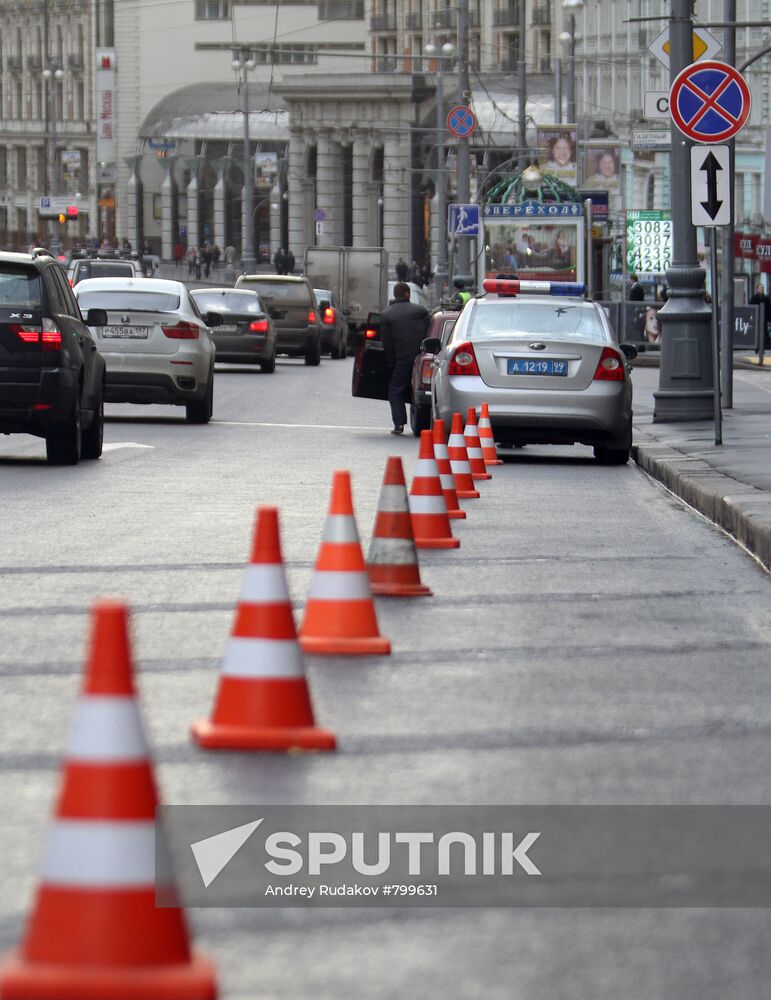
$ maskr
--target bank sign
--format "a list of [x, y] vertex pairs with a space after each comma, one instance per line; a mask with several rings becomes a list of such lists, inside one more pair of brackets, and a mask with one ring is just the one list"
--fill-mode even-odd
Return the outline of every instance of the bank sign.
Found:
[[672, 213], [668, 210], [631, 210], [626, 212], [627, 248], [626, 260], [628, 273], [635, 273], [639, 276], [646, 275], [656, 276], [664, 274], [670, 265], [672, 248]]

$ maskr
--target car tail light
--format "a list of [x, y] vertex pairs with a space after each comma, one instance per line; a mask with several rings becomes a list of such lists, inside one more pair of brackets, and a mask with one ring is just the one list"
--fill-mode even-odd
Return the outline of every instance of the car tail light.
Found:
[[71, 287], [74, 287], [73, 282], [71, 278], [67, 278], [68, 282]]
[[371, 327], [367, 327], [365, 330], [365, 337], [368, 339], [375, 339], [378, 335], [378, 329]]
[[314, 324], [318, 322], [318, 316], [315, 310], [309, 310], [307, 320], [308, 324]]
[[470, 342], [466, 342], [459, 345], [454, 351], [448, 367], [448, 375], [470, 375], [479, 376], [480, 373], [473, 346]]
[[40, 344], [43, 351], [57, 351], [61, 348], [62, 342], [61, 332], [56, 324], [48, 318], [43, 318], [42, 327], [23, 327], [15, 324], [11, 328], [22, 341], [29, 344]]
[[335, 321], [335, 313], [333, 308], [329, 307], [324, 310], [322, 317], [322, 323], [326, 325], [334, 325]]
[[612, 347], [604, 347], [592, 380], [600, 380], [623, 381], [625, 377], [625, 370], [624, 363], [619, 355]]
[[199, 339], [199, 330], [196, 325], [186, 321], [181, 321], [172, 326], [161, 325], [161, 328], [165, 336], [170, 339], [183, 340]]
[[249, 328], [251, 332], [260, 333], [269, 333], [269, 324], [267, 319], [261, 319], [251, 322]]
[[421, 381], [426, 385], [430, 384], [433, 371], [433, 358], [428, 358], [423, 360], [421, 370]]

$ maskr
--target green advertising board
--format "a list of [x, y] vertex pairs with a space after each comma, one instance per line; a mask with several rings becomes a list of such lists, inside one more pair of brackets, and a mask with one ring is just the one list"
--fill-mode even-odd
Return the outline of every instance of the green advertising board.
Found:
[[627, 242], [626, 265], [627, 273], [635, 272], [638, 276], [649, 275], [659, 276], [664, 274], [670, 265], [672, 242], [672, 214], [670, 210], [627, 210], [626, 215]]

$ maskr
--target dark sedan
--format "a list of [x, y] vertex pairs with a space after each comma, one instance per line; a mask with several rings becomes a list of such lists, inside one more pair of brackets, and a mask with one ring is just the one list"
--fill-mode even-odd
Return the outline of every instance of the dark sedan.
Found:
[[459, 314], [455, 311], [444, 309], [432, 313], [426, 340], [432, 341], [433, 352], [422, 351], [416, 358], [413, 367], [411, 382], [410, 413], [410, 426], [415, 436], [419, 437], [422, 430], [430, 428], [432, 424], [431, 407], [432, 409], [431, 383], [436, 353], [448, 343], [452, 329]]
[[223, 324], [212, 329], [211, 335], [216, 351], [216, 361], [245, 364], [258, 364], [262, 372], [271, 373], [275, 370], [276, 356], [276, 341], [274, 328], [257, 292], [242, 289], [221, 287], [192, 289], [191, 295], [202, 314], [215, 312], [223, 316]]

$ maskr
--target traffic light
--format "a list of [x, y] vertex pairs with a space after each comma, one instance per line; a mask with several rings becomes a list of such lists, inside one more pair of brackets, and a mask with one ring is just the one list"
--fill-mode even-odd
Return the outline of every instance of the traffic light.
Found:
[[58, 222], [61, 224], [77, 219], [79, 212], [78, 207], [74, 205], [66, 206], [65, 212], [60, 212], [58, 216]]

